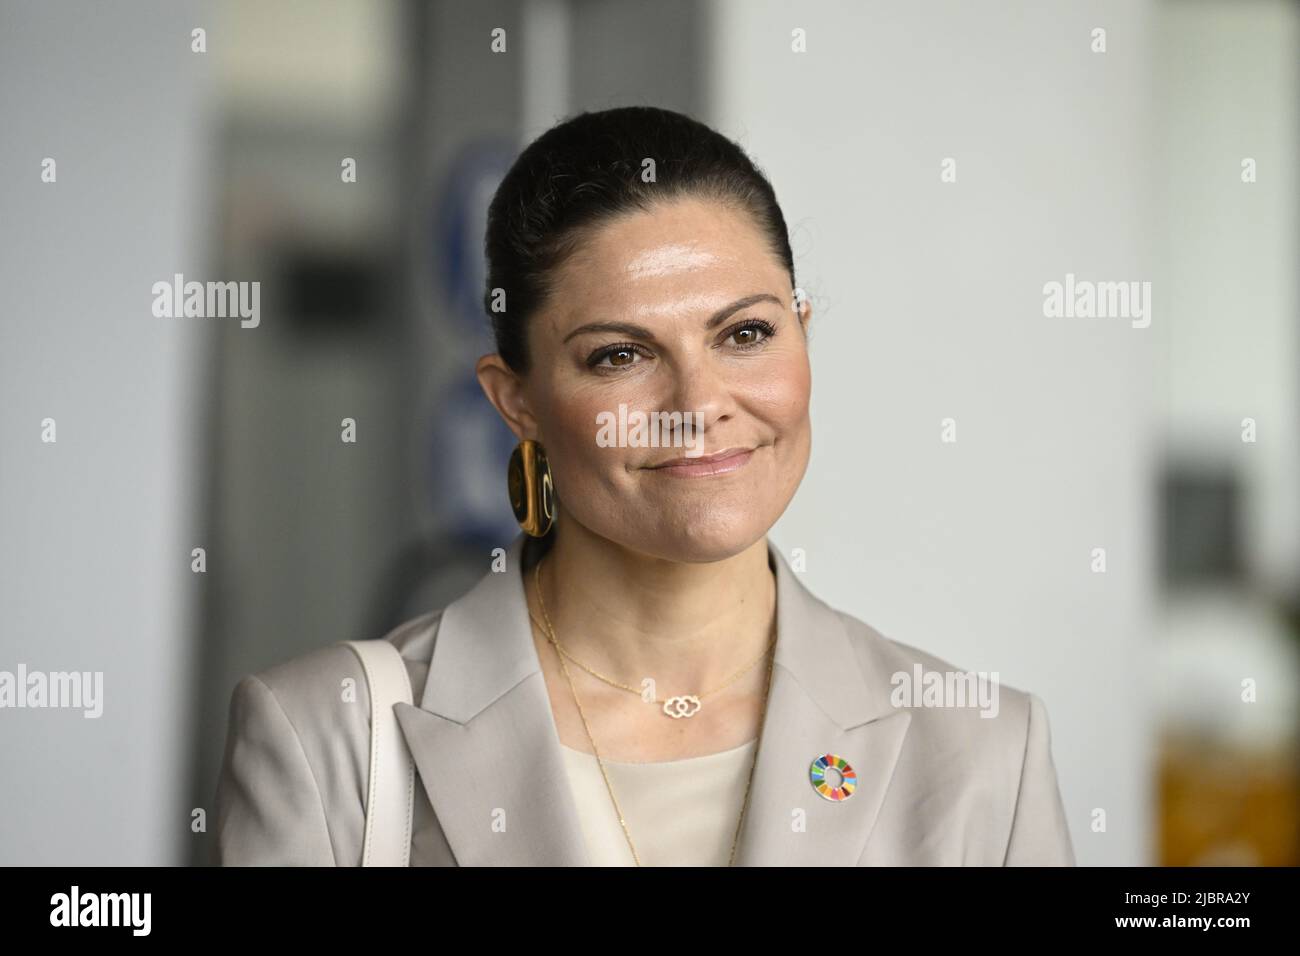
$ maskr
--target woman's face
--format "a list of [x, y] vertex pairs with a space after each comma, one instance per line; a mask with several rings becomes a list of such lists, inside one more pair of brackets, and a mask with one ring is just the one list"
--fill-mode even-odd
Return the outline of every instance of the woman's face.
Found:
[[[528, 327], [531, 369], [520, 385], [518, 432], [543, 444], [552, 471], [561, 527], [575, 521], [593, 533], [638, 552], [675, 561], [717, 561], [741, 552], [765, 534], [786, 508], [805, 472], [810, 452], [810, 372], [805, 333], [810, 307], [796, 314], [788, 274], [749, 215], [710, 200], [682, 199], [603, 224], [560, 269], [551, 299]], [[655, 431], [661, 446], [647, 447], [652, 430], [634, 432], [638, 414], [651, 426], [656, 413], [684, 413]], [[620, 405], [628, 427], [620, 437]]]

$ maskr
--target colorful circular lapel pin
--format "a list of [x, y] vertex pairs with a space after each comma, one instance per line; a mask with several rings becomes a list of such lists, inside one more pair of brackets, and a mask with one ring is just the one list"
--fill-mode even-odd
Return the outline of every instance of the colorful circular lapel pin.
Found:
[[857, 783], [857, 775], [851, 766], [842, 758], [836, 755], [827, 753], [815, 758], [810, 767], [810, 779], [813, 786], [823, 798], [836, 802], [845, 800], [852, 795]]

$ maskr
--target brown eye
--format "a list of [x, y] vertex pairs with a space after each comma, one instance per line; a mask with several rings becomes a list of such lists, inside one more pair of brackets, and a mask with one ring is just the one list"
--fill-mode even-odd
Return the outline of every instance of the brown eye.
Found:
[[775, 330], [771, 324], [761, 320], [751, 320], [738, 325], [725, 334], [738, 348], [743, 349], [755, 348], [764, 344], [773, 334]]
[[648, 357], [641, 347], [628, 343], [621, 343], [599, 349], [588, 358], [587, 364], [593, 368], [604, 369], [616, 368], [621, 369], [640, 363], [639, 359]]

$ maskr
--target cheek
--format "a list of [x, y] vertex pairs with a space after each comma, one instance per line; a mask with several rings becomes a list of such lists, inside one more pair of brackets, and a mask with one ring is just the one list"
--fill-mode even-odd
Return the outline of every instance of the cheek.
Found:
[[609, 484], [622, 466], [624, 450], [616, 447], [602, 447], [597, 442], [598, 414], [607, 410], [608, 402], [600, 400], [594, 395], [572, 394], [548, 408], [546, 417], [542, 423], [543, 433], [542, 438], [556, 482], [557, 493], [572, 500], [574, 493], [593, 493], [600, 486]]
[[783, 357], [751, 392], [753, 406], [773, 429], [778, 439], [793, 440], [810, 429], [809, 412], [811, 385], [811, 374], [806, 352], [801, 351]]

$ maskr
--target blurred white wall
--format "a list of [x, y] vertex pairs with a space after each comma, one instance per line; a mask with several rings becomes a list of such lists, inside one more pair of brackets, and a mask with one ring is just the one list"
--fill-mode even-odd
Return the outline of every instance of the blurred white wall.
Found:
[[[1152, 589], [1152, 329], [1173, 320], [1165, 290], [1153, 290], [1153, 328], [1137, 329], [1126, 319], [1050, 319], [1043, 316], [1043, 286], [1072, 272], [1080, 279], [1124, 281], [1152, 279], [1151, 4], [786, 3], [726, 0], [715, 8], [710, 121], [745, 144], [772, 178], [791, 226], [798, 280], [813, 298], [813, 457], [801, 490], [772, 537], [785, 550], [806, 549], [806, 582], [824, 600], [868, 622], [891, 638], [933, 652], [961, 668], [999, 672], [1002, 683], [1032, 691], [1046, 700], [1060, 781], [1080, 864], [1146, 863], [1151, 835], [1148, 712], [1144, 701], [1144, 621]], [[1107, 29], [1107, 53], [1090, 52], [1091, 29]], [[1107, 550], [1107, 574], [1089, 570], [1094, 547]], [[1094, 807], [1107, 811], [1107, 833], [1089, 832]], [[956, 419], [956, 443], [940, 442], [941, 419]], [[940, 182], [941, 160], [957, 162], [957, 182]], [[806, 53], [791, 52], [794, 29], [806, 31]]]
[[[1162, 721], [1214, 768], [1228, 750], [1252, 757], [1219, 772], [1233, 775], [1225, 789], [1242, 801], [1269, 788], [1262, 766], [1283, 781], [1294, 758], [1300, 723], [1300, 648], [1280, 612], [1278, 600], [1300, 588], [1300, 224], [1300, 180], [1295, 161], [1300, 152], [1300, 4], [1287, 0], [1224, 2], [1162, 2], [1156, 71], [1161, 175], [1158, 185], [1160, 249], [1158, 280], [1178, 321], [1161, 327], [1160, 425], [1168, 453], [1190, 470], [1235, 477], [1241, 489], [1242, 558], [1248, 587], [1234, 581], [1181, 590], [1162, 603], [1157, 630], [1160, 656], [1157, 700]], [[1192, 858], [1207, 864], [1256, 865], [1265, 848], [1220, 833], [1221, 808], [1198, 815], [1199, 831], [1217, 835]], [[1256, 681], [1257, 697], [1243, 704], [1241, 681]], [[1269, 819], [1267, 798], [1244, 817]], [[1255, 441], [1242, 441], [1244, 418], [1255, 422]], [[1243, 182], [1243, 161], [1253, 161], [1255, 182]]]
[[[191, 608], [196, 576], [189, 569], [194, 498], [199, 495], [195, 399], [202, 387], [195, 351], [212, 320], [153, 317], [151, 285], [178, 272], [200, 279], [206, 147], [203, 137], [206, 58], [190, 52], [190, 29], [206, 23], [200, 4], [6, 3], [0, 15], [0, 229], [0, 605], [0, 670], [103, 671], [103, 714], [88, 720], [79, 710], [19, 709], [0, 711], [0, 864], [144, 865], [181, 863], [191, 838], [186, 773], [192, 749], [187, 703], [193, 647]], [[55, 418], [57, 443], [41, 443], [41, 421]], [[57, 183], [40, 182], [45, 157], [57, 160]]]
[[[1300, 329], [1297, 322], [1300, 288], [1300, 181], [1295, 162], [1300, 152], [1300, 122], [1295, 101], [1300, 93], [1300, 4], [1288, 0], [1240, 2], [1162, 2], [1156, 94], [1159, 105], [1161, 277], [1167, 305], [1179, 321], [1160, 330], [1164, 367], [1161, 415], [1170, 450], [1180, 455], [1240, 467], [1246, 480], [1247, 557], [1255, 575], [1283, 586], [1294, 586], [1300, 562], [1300, 374]], [[1257, 442], [1243, 445], [1241, 422], [1248, 417], [1257, 420]], [[1242, 183], [1242, 160], [1256, 161], [1256, 183]]]

